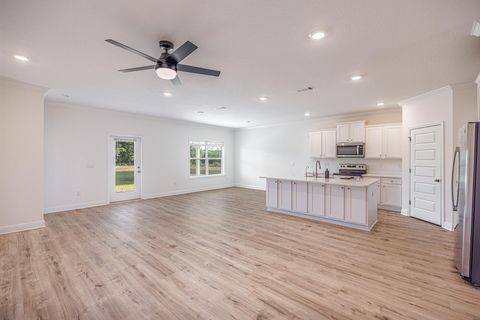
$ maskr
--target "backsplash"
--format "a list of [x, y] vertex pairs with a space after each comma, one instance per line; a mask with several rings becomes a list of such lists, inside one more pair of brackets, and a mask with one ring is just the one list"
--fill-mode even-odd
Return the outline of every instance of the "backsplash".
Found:
[[[394, 174], [401, 174], [402, 164], [402, 160], [398, 159], [390, 159], [386, 160], [374, 159], [365, 159], [361, 158], [353, 159], [346, 158], [342, 159], [320, 159], [322, 169], [320, 170], [322, 173], [328, 168], [331, 174], [333, 173], [337, 173], [339, 168], [339, 163], [348, 163], [352, 164], [356, 163], [363, 164], [367, 164], [367, 173]], [[311, 159], [309, 166], [309, 171], [314, 171], [316, 159]]]

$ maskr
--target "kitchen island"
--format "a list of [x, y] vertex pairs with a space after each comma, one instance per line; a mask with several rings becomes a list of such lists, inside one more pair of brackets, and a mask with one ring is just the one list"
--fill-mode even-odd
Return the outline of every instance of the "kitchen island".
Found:
[[266, 205], [268, 211], [294, 215], [349, 227], [370, 231], [377, 222], [377, 204], [379, 200], [379, 179], [368, 177], [356, 177], [350, 180], [345, 180], [338, 177], [328, 178], [303, 177], [299, 178], [275, 177], [260, 177], [266, 179]]

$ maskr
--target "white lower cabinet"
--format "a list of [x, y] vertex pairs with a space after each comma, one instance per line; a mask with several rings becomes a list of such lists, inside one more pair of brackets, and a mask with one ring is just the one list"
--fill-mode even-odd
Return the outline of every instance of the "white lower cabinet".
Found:
[[[317, 217], [322, 220], [332, 220], [330, 222], [358, 228], [370, 230], [375, 223], [377, 218], [377, 202], [380, 197], [377, 183], [359, 187], [338, 185], [334, 184], [315, 183], [277, 179], [267, 179], [267, 190], [266, 201], [267, 207], [273, 211], [297, 213]], [[382, 191], [383, 201], [396, 200], [388, 192], [389, 189], [383, 187]]]
[[389, 183], [388, 181], [392, 179], [390, 179], [386, 180], [382, 179], [381, 186], [380, 205], [395, 207], [400, 208], [401, 206], [401, 183]]
[[266, 203], [267, 207], [273, 208], [277, 208], [278, 206], [278, 180], [276, 179], [267, 179], [266, 184]]
[[303, 213], [307, 213], [308, 209], [308, 202], [307, 204], [308, 196], [308, 184], [305, 182], [300, 182], [294, 181], [292, 185], [292, 210], [295, 212]]
[[267, 207], [280, 209], [285, 210], [292, 210], [292, 182], [288, 180], [267, 179], [266, 197], [266, 201]]
[[326, 185], [317, 183], [309, 183], [308, 186], [308, 214], [316, 216], [325, 216], [325, 199]]
[[344, 198], [345, 200], [345, 187], [338, 185], [328, 185], [326, 195], [327, 193], [327, 215], [332, 218], [342, 220], [345, 218], [344, 211], [345, 203]]
[[345, 220], [353, 223], [366, 224], [367, 212], [367, 208], [365, 199], [367, 198], [367, 188], [345, 187]]
[[278, 180], [278, 208], [284, 210], [292, 210], [292, 181], [284, 180]]

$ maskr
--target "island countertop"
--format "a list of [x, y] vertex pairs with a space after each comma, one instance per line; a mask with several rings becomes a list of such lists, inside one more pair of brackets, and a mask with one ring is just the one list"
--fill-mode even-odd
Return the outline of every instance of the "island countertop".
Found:
[[356, 177], [353, 179], [342, 179], [338, 177], [331, 177], [327, 179], [323, 177], [317, 177], [319, 178], [311, 177], [291, 177], [269, 176], [262, 176], [259, 178], [280, 180], [289, 181], [316, 183], [325, 184], [346, 186], [351, 187], [366, 187], [372, 184], [380, 182], [378, 178], [368, 177]]

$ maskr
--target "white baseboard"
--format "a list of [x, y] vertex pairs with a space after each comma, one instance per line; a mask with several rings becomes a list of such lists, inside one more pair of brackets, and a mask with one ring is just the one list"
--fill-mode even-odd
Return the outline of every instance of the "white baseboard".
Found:
[[64, 205], [52, 207], [45, 208], [44, 211], [45, 214], [67, 211], [86, 208], [101, 206], [109, 204], [110, 203], [106, 200], [102, 200], [100, 201], [88, 202], [84, 203], [69, 205]]
[[10, 233], [23, 231], [35, 229], [45, 227], [45, 222], [43, 219], [41, 220], [31, 222], [12, 225], [4, 226], [0, 226], [0, 234], [6, 234]]
[[406, 216], [410, 216], [409, 211], [407, 208], [402, 208], [400, 212], [402, 215]]
[[249, 185], [243, 184], [235, 184], [235, 187], [250, 189], [259, 190], [265, 191], [265, 186], [260, 187], [256, 186]]
[[215, 190], [234, 187], [234, 185], [232, 184], [226, 184], [224, 185], [219, 185], [207, 187], [196, 188], [186, 189], [171, 191], [164, 192], [152, 194], [142, 195], [141, 199], [150, 199], [168, 196], [178, 195], [192, 193], [206, 191]]
[[401, 208], [393, 206], [385, 205], [378, 205], [378, 209], [382, 209], [384, 210], [397, 212], [401, 212]]

